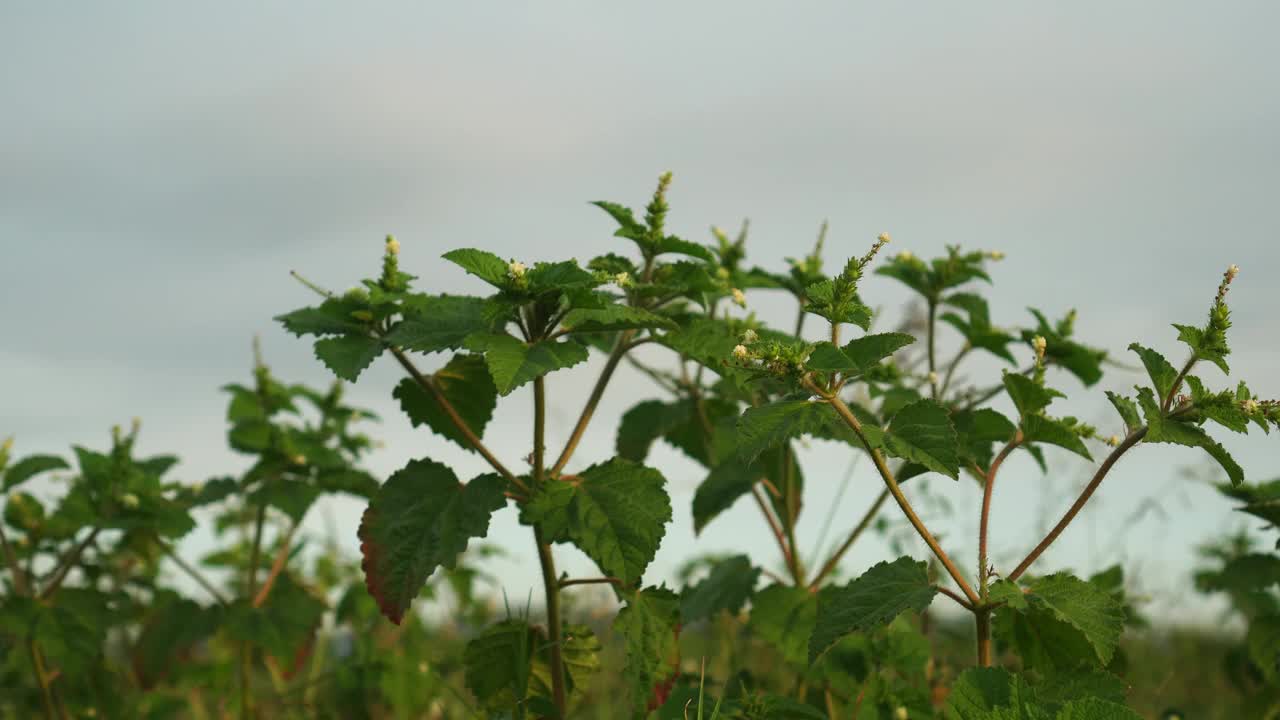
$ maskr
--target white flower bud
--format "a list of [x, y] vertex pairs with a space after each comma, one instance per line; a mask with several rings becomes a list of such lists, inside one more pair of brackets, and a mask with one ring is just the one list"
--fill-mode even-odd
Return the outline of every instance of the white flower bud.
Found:
[[739, 360], [746, 360], [750, 355], [748, 348], [745, 345], [739, 344], [734, 347], [732, 352], [734, 357]]
[[622, 271], [613, 276], [613, 281], [619, 288], [627, 288], [633, 286], [633, 280], [628, 272]]
[[399, 254], [400, 248], [400, 242], [393, 236], [387, 236], [385, 248], [387, 254], [394, 256]]
[[297, 454], [290, 458], [293, 463], [297, 465], [305, 465], [307, 462], [307, 458], [302, 454]]
[[752, 329], [746, 329], [741, 336], [741, 340], [744, 345], [750, 345], [758, 340], [758, 335], [756, 331]]
[[1037, 336], [1033, 339], [1032, 343], [1038, 358], [1041, 359], [1043, 358], [1047, 349], [1047, 340], [1042, 336]]
[[1117, 435], [1113, 434], [1106, 440], [1106, 444], [1112, 447], [1117, 447], [1121, 442], [1121, 438]]
[[1240, 271], [1239, 265], [1231, 264], [1226, 272], [1227, 282], [1233, 281]]
[[124, 493], [120, 499], [122, 504], [126, 507], [131, 509], [135, 509], [139, 506], [140, 502], [139, 498], [134, 493]]
[[882, 243], [889, 243], [891, 239], [890, 235], [886, 232], [882, 232], [878, 237], [878, 241]]
[[1005, 259], [1005, 253], [999, 250], [988, 252], [988, 256], [990, 260], [998, 261]]
[[1242, 407], [1246, 413], [1251, 414], [1257, 413], [1260, 407], [1259, 403], [1253, 399], [1247, 399], [1242, 403]]
[[509, 264], [508, 274], [510, 278], [519, 280], [525, 276], [527, 269], [526, 265], [518, 261], [513, 260]]
[[895, 709], [894, 714], [895, 720], [909, 720], [909, 712], [907, 708], [903, 706], [900, 706]]
[[740, 307], [745, 308], [746, 306], [746, 300], [744, 292], [737, 288], [733, 288], [731, 291], [733, 302]]

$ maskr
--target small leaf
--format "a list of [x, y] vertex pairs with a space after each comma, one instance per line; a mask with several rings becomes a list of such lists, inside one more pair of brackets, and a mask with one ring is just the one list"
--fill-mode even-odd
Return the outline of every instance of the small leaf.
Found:
[[902, 333], [885, 333], [864, 336], [853, 340], [838, 349], [830, 343], [820, 343], [811, 355], [808, 364], [812, 369], [830, 372], [844, 372], [865, 373], [880, 362], [899, 350], [915, 342], [915, 337]]
[[490, 626], [468, 642], [464, 653], [465, 683], [483, 706], [490, 708], [510, 707], [524, 702], [528, 695], [528, 686], [533, 674], [533, 658], [536, 650], [545, 644], [545, 637], [522, 620], [509, 619]]
[[806, 589], [776, 583], [760, 591], [752, 598], [752, 608], [748, 625], [753, 632], [778, 649], [786, 661], [797, 666], [805, 666], [808, 660], [809, 639], [816, 623], [818, 608], [818, 597]]
[[480, 298], [447, 295], [431, 296], [414, 296], [412, 302], [407, 303], [404, 319], [396, 324], [384, 338], [389, 344], [422, 353], [427, 353], [459, 349], [470, 334], [486, 330], [490, 325], [485, 315], [486, 301]]
[[1147, 370], [1157, 394], [1162, 399], [1168, 396], [1171, 391], [1178, 373], [1168, 361], [1158, 352], [1134, 343], [1129, 345], [1130, 350], [1138, 354]]
[[[1023, 707], [1035, 704], [1035, 693], [1022, 678], [1001, 668], [977, 667], [964, 671], [953, 685], [946, 704], [945, 713], [948, 720], [1019, 720], [1034, 717], [1022, 714]], [[1006, 714], [995, 712], [1004, 709], [1010, 709], [1014, 713]]]
[[1029, 584], [1030, 592], [1029, 600], [1036, 606], [1048, 609], [1055, 618], [1070, 625], [1082, 634], [1094, 651], [1099, 661], [1104, 665], [1110, 662], [1124, 625], [1124, 613], [1122, 605], [1114, 596], [1099, 587], [1066, 573], [1061, 572], [1037, 579]]
[[1006, 372], [1002, 375], [1005, 388], [1019, 413], [1023, 417], [1040, 413], [1057, 397], [1063, 397], [1062, 393], [1037, 383], [1029, 377], [1019, 374]]
[[363, 335], [343, 335], [338, 337], [326, 338], [316, 341], [314, 345], [314, 353], [335, 375], [342, 379], [355, 382], [359, 376], [383, 351], [383, 345], [379, 339]]
[[30, 455], [14, 463], [2, 472], [3, 482], [3, 490], [7, 491], [24, 483], [31, 478], [39, 474], [55, 470], [68, 469], [69, 465], [60, 457], [49, 455]]
[[1124, 396], [1118, 394], [1107, 390], [1106, 395], [1121, 417], [1127, 430], [1132, 431], [1137, 429], [1142, 425], [1137, 406], [1134, 401]]
[[[458, 354], [432, 376], [434, 383], [461, 418], [477, 437], [482, 437], [495, 407], [497, 392], [483, 358], [477, 355]], [[411, 378], [406, 378], [397, 385], [392, 394], [414, 426], [425, 425], [435, 432], [474, 453], [475, 449], [450, 418], [436, 398]]]
[[809, 659], [813, 662], [838, 640], [851, 633], [870, 630], [887, 624], [904, 611], [911, 610], [919, 612], [928, 607], [938, 590], [928, 580], [925, 563], [902, 557], [890, 562], [881, 562], [843, 587], [829, 587], [819, 594], [817, 615], [814, 630], [809, 642]]
[[1233, 485], [1238, 485], [1244, 482], [1244, 474], [1242, 469], [1225, 449], [1205, 433], [1203, 429], [1191, 423], [1167, 418], [1160, 410], [1149, 388], [1139, 388], [1139, 402], [1148, 425], [1148, 431], [1143, 442], [1175, 444], [1202, 448], [1221, 465]]
[[589, 333], [630, 329], [645, 329], [650, 328], [673, 329], [677, 326], [669, 319], [644, 309], [613, 303], [598, 309], [576, 309], [569, 312], [563, 320], [563, 325], [572, 333]]
[[575, 341], [542, 341], [529, 345], [510, 335], [504, 334], [481, 334], [469, 336], [466, 343], [469, 349], [483, 352], [491, 374], [500, 395], [506, 396], [517, 388], [551, 372], [573, 366], [588, 359], [588, 349]]
[[571, 542], [589, 556], [605, 573], [618, 579], [626, 586], [635, 585], [654, 556], [672, 516], [670, 501], [665, 489], [665, 480], [658, 471], [617, 457], [605, 463], [593, 466], [582, 472], [578, 481], [555, 480], [544, 483], [521, 509], [521, 523], [539, 526], [549, 542]]
[[308, 335], [342, 335], [366, 332], [365, 324], [353, 317], [352, 313], [368, 308], [366, 303], [350, 299], [333, 297], [325, 300], [317, 307], [307, 307], [277, 316], [273, 319], [282, 324], [288, 332], [300, 337]]
[[687, 624], [711, 617], [722, 609], [735, 616], [751, 596], [761, 572], [759, 568], [753, 567], [749, 558], [743, 554], [716, 563], [707, 577], [684, 591], [681, 596], [681, 609], [682, 621]]
[[454, 568], [459, 554], [465, 550], [470, 538], [486, 536], [491, 513], [505, 505], [502, 483], [495, 475], [483, 475], [463, 486], [447, 466], [427, 459], [411, 461], [387, 480], [365, 511], [358, 531], [367, 586], [384, 614], [397, 625], [436, 567]]
[[1039, 415], [1031, 415], [1023, 418], [1022, 425], [1025, 441], [1033, 443], [1047, 443], [1061, 447], [1082, 456], [1087, 459], [1092, 460], [1091, 455], [1080, 437], [1071, 426], [1059, 420]]
[[851, 432], [829, 404], [819, 401], [797, 400], [775, 402], [747, 409], [737, 423], [738, 454], [744, 461], [751, 462], [761, 453], [770, 448], [780, 446], [789, 440], [806, 434], [850, 436]]
[[666, 236], [657, 242], [656, 249], [657, 254], [679, 254], [694, 257], [709, 262], [715, 262], [716, 258], [710, 249], [702, 245], [673, 236]]
[[884, 438], [885, 445], [892, 455], [918, 463], [930, 469], [956, 479], [959, 471], [958, 437], [945, 408], [931, 400], [921, 400], [906, 406], [899, 410]]
[[500, 289], [508, 285], [510, 269], [508, 263], [493, 253], [481, 250], [464, 248], [450, 251], [444, 254], [443, 258], [459, 266], [469, 273]]

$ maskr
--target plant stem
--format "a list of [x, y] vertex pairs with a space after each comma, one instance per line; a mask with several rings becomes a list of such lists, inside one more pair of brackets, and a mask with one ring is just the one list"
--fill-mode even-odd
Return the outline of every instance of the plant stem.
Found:
[[0, 547], [3, 551], [5, 561], [13, 578], [14, 588], [17, 595], [24, 596], [28, 594], [27, 579], [19, 561], [3, 530], [2, 522], [0, 525]]
[[226, 606], [230, 603], [225, 596], [201, 573], [195, 568], [187, 563], [175, 550], [172, 546], [160, 540], [160, 547], [176, 564], [222, 605]]
[[936, 371], [935, 339], [936, 331], [936, 316], [937, 304], [935, 300], [930, 298], [928, 304], [927, 333], [927, 348], [929, 379], [932, 399], [937, 400], [939, 395], [939, 389]]
[[292, 539], [298, 527], [298, 523], [294, 523], [285, 534], [280, 548], [277, 552], [268, 575], [252, 601], [252, 606], [259, 609], [266, 601], [276, 581], [282, 572], [289, 557], [292, 544]]
[[534, 380], [533, 392], [534, 396], [534, 445], [532, 454], [533, 462], [533, 474], [535, 482], [535, 488], [541, 484], [545, 475], [545, 439], [546, 405], [545, 377], [539, 377]]
[[979, 666], [988, 667], [992, 666], [991, 643], [991, 609], [983, 607], [974, 609], [976, 634], [977, 634], [977, 661]]
[[782, 471], [784, 485], [783, 496], [785, 515], [782, 519], [786, 535], [787, 544], [790, 549], [789, 558], [789, 568], [797, 588], [805, 586], [804, 570], [800, 556], [795, 531], [800, 509], [799, 489], [796, 482], [794, 471], [794, 461], [790, 444], [785, 444], [781, 459], [784, 464]]
[[904, 514], [972, 604], [977, 605], [981, 603], [980, 599], [916, 513], [897, 483], [882, 454], [870, 444], [863, 432], [861, 424], [846, 405], [838, 396], [826, 394], [806, 377], [804, 383], [809, 390], [823, 397], [855, 432], [870, 455], [889, 491]]
[[973, 346], [966, 341], [963, 347], [949, 365], [945, 375], [939, 392], [939, 396], [945, 398], [947, 392], [953, 379], [955, 373], [960, 363], [972, 350]]
[[56, 592], [79, 560], [85, 549], [92, 543], [102, 528], [95, 527], [85, 538], [64, 555], [51, 579], [39, 596], [40, 601], [47, 600]]
[[1045, 537], [1006, 578], [1013, 581], [1022, 575], [1039, 556], [1050, 546], [1072, 521], [1100, 484], [1112, 467], [1124, 453], [1143, 440], [1149, 428], [1143, 427], [1130, 433], [1110, 454], [1103, 462], [1090, 482], [1057, 524]]
[[27, 646], [33, 669], [42, 692], [42, 706], [46, 720], [54, 720], [58, 719], [57, 706], [45, 667], [42, 656], [36, 641], [32, 638], [27, 640]]
[[985, 475], [983, 496], [980, 520], [978, 563], [979, 595], [985, 603], [987, 597], [988, 575], [988, 552], [989, 518], [994, 484], [997, 472], [1004, 461], [1023, 441], [1023, 433], [1019, 430], [994, 459]]
[[573, 455], [603, 395], [605, 389], [618, 365], [631, 346], [629, 342], [635, 331], [627, 330], [620, 335], [581, 413], [578, 421], [570, 437], [549, 474], [552, 477], [558, 477]]
[[1171, 385], [1168, 395], [1162, 400], [1161, 409], [1162, 414], [1168, 412], [1173, 400], [1186, 376], [1194, 366], [1198, 358], [1193, 353], [1191, 357], [1182, 368]]
[[391, 347], [391, 353], [411, 377], [435, 399], [455, 426], [473, 448], [500, 474], [513, 484], [528, 493], [529, 487], [510, 471], [493, 455], [467, 423], [459, 414], [432, 379], [422, 374], [400, 348]]
[[611, 577], [601, 577], [597, 578], [588, 578], [566, 579], [558, 581], [558, 586], [561, 588], [577, 585], [594, 584], [611, 584], [617, 586], [621, 585], [622, 581], [617, 578]]
[[792, 550], [789, 546], [782, 528], [757, 488], [752, 484], [751, 493], [756, 503], [767, 522], [783, 555], [788, 568], [792, 568]]
[[967, 610], [974, 611], [974, 606], [970, 603], [962, 596], [947, 588], [942, 586], [935, 586], [936, 590], [941, 593], [952, 599]]
[[544, 541], [540, 530], [535, 526], [534, 531], [543, 578], [548, 626], [550, 656], [549, 660], [552, 686], [553, 701], [560, 718], [564, 718], [567, 706], [564, 667], [562, 656], [562, 628], [561, 624], [559, 588], [554, 561], [550, 545]]
[[[261, 546], [266, 514], [266, 503], [258, 504], [254, 525], [254, 532], [247, 572], [247, 588], [246, 597], [253, 597], [256, 591], [257, 575], [257, 567], [260, 561]], [[252, 717], [251, 679], [252, 673], [252, 643], [245, 641], [240, 644], [240, 667], [241, 717], [245, 719]]]
[[842, 558], [860, 536], [871, 524], [885, 502], [892, 495], [887, 488], [882, 491], [844, 542], [829, 558], [808, 586], [811, 591], [816, 591], [823, 580], [834, 571]]

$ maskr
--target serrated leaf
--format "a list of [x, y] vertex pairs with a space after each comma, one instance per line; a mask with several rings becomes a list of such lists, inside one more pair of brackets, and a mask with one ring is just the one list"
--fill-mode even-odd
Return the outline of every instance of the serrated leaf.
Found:
[[1091, 455], [1079, 435], [1074, 431], [1072, 427], [1060, 420], [1040, 415], [1031, 415], [1022, 418], [1022, 425], [1025, 441], [1033, 443], [1047, 443], [1061, 447], [1091, 460]]
[[1173, 384], [1178, 374], [1177, 370], [1158, 352], [1135, 343], [1129, 344], [1129, 349], [1138, 354], [1147, 370], [1156, 392], [1161, 399], [1167, 397], [1173, 388]]
[[613, 631], [622, 637], [626, 648], [627, 663], [625, 672], [633, 688], [633, 707], [644, 708], [656, 683], [667, 681], [679, 671], [679, 655], [678, 636], [680, 625], [680, 605], [678, 597], [668, 589], [650, 587], [627, 594], [625, 606], [618, 613], [613, 624]]
[[465, 271], [498, 288], [504, 288], [508, 284], [510, 268], [507, 262], [491, 252], [467, 248], [448, 251], [442, 257], [464, 269]]
[[682, 621], [687, 624], [711, 617], [722, 609], [734, 615], [740, 611], [751, 596], [761, 572], [759, 568], [753, 567], [749, 558], [743, 554], [716, 563], [708, 576], [696, 584], [685, 589], [681, 596], [681, 609]]
[[593, 466], [582, 472], [577, 480], [553, 480], [542, 485], [521, 509], [521, 522], [539, 527], [550, 542], [571, 542], [585, 553], [607, 574], [618, 579], [626, 586], [634, 586], [652, 560], [665, 532], [665, 526], [672, 518], [670, 500], [665, 489], [665, 480], [658, 471], [615, 457], [606, 463]]
[[605, 211], [619, 224], [619, 229], [615, 232], [615, 236], [638, 240], [643, 239], [647, 234], [647, 227], [636, 220], [632, 210], [620, 204], [606, 201], [592, 201], [591, 204]]
[[715, 262], [716, 258], [709, 248], [702, 245], [673, 236], [665, 236], [658, 241], [655, 248], [657, 254], [679, 254], [694, 257], [709, 262]]
[[1197, 327], [1178, 324], [1172, 324], [1179, 331], [1178, 340], [1187, 344], [1198, 359], [1211, 361], [1220, 368], [1223, 373], [1229, 375], [1230, 369], [1225, 357], [1226, 353], [1225, 339], [1221, 347], [1214, 347], [1212, 343], [1205, 343], [1205, 331]]
[[545, 643], [545, 637], [522, 620], [509, 619], [490, 626], [468, 642], [463, 657], [466, 686], [486, 708], [498, 708], [509, 707], [523, 703], [527, 696], [529, 683], [533, 675], [533, 658], [537, 649]]
[[1069, 625], [1079, 632], [1093, 649], [1099, 661], [1104, 665], [1110, 662], [1123, 629], [1125, 617], [1123, 607], [1115, 597], [1097, 586], [1066, 573], [1056, 573], [1035, 580], [1028, 584], [1030, 591], [1028, 600], [1034, 606], [1048, 609], [1055, 618]]
[[684, 403], [668, 403], [658, 400], [647, 400], [639, 403], [624, 413], [619, 423], [615, 445], [617, 456], [636, 462], [643, 462], [650, 450], [654, 441], [678, 425], [689, 419], [691, 407]]
[[1162, 414], [1149, 388], [1139, 388], [1139, 404], [1147, 421], [1148, 431], [1143, 442], [1175, 444], [1202, 448], [1221, 465], [1233, 485], [1238, 485], [1244, 482], [1244, 474], [1242, 469], [1224, 448], [1205, 433], [1203, 429], [1191, 423], [1168, 418]]
[[388, 619], [397, 624], [436, 567], [453, 568], [471, 538], [484, 537], [487, 533], [490, 515], [505, 505], [502, 482], [494, 475], [483, 475], [463, 486], [448, 466], [426, 459], [411, 461], [384, 483], [364, 513], [358, 532], [367, 587]]
[[325, 602], [295, 580], [290, 572], [283, 572], [278, 577], [267, 603], [257, 609], [246, 599], [235, 600], [227, 609], [223, 627], [231, 638], [261, 648], [288, 667], [292, 665], [295, 658], [309, 646], [326, 610]]
[[36, 475], [47, 472], [69, 468], [68, 463], [60, 457], [49, 455], [32, 455], [23, 458], [9, 466], [3, 473], [3, 488], [5, 492], [22, 484]]
[[713, 468], [696, 490], [692, 505], [692, 513], [694, 518], [695, 534], [699, 533], [713, 519], [733, 505], [738, 498], [750, 492], [751, 488], [761, 475], [760, 469], [750, 467], [743, 461], [733, 459], [721, 463]]
[[756, 634], [779, 650], [785, 660], [793, 665], [802, 666], [807, 665], [809, 642], [816, 622], [818, 607], [818, 597], [806, 589], [787, 585], [776, 584], [759, 591], [752, 599], [752, 606], [748, 627]]
[[[1023, 707], [1035, 704], [1035, 692], [1022, 678], [1001, 668], [977, 667], [964, 671], [952, 686], [945, 708], [945, 714], [948, 720], [1002, 720], [1006, 718], [1027, 718], [1021, 714]], [[996, 714], [1005, 709], [1010, 709], [1020, 714]]]
[[380, 340], [369, 336], [355, 334], [322, 339], [315, 342], [314, 347], [315, 356], [320, 359], [337, 377], [355, 383], [359, 376], [382, 352], [384, 348]]
[[887, 624], [904, 611], [910, 610], [920, 612], [929, 606], [937, 590], [929, 581], [925, 564], [905, 556], [891, 562], [881, 562], [843, 587], [830, 587], [819, 593], [817, 614], [814, 629], [809, 642], [809, 659], [813, 662], [838, 640], [851, 633], [873, 629]]
[[300, 337], [308, 335], [341, 335], [366, 332], [366, 325], [353, 317], [351, 314], [367, 307], [365, 303], [350, 299], [334, 297], [325, 300], [317, 307], [307, 307], [277, 316], [273, 319], [282, 324], [288, 332]]
[[504, 334], [482, 334], [470, 336], [465, 343], [468, 349], [483, 352], [492, 377], [500, 395], [506, 396], [517, 388], [551, 372], [573, 366], [586, 360], [589, 354], [586, 347], [574, 341], [542, 341], [529, 345], [512, 336]]
[[898, 411], [884, 437], [884, 445], [891, 455], [911, 461], [952, 478], [959, 478], [958, 436], [945, 408], [931, 400], [921, 400], [904, 407]]
[[414, 296], [413, 301], [407, 304], [404, 319], [396, 324], [387, 334], [385, 340], [390, 344], [417, 352], [427, 353], [459, 349], [467, 337], [473, 333], [486, 330], [490, 324], [485, 312], [486, 301], [480, 298], [447, 295], [429, 296]]
[[[497, 392], [483, 358], [477, 355], [458, 354], [449, 363], [432, 375], [433, 382], [456, 412], [477, 437], [482, 437], [496, 405]], [[411, 378], [404, 378], [391, 393], [414, 426], [425, 425], [435, 432], [474, 453], [475, 449], [450, 418], [436, 398]]]
[[1118, 394], [1107, 390], [1106, 395], [1120, 416], [1127, 430], [1131, 431], [1135, 430], [1141, 426], [1141, 421], [1136, 403], [1132, 400], [1124, 396]]
[[630, 329], [646, 329], [651, 328], [672, 329], [677, 326], [669, 319], [644, 309], [613, 303], [597, 309], [574, 309], [565, 316], [562, 324], [572, 333], [589, 333]]
[[1020, 374], [1005, 372], [1003, 376], [1003, 383], [1009, 396], [1018, 410], [1021, 417], [1037, 414], [1041, 412], [1057, 397], [1063, 397], [1062, 393], [1037, 383], [1029, 377]]
[[1012, 439], [1017, 430], [1013, 422], [999, 412], [989, 408], [980, 408], [975, 410], [952, 412], [951, 418], [957, 434], [960, 457], [962, 461], [973, 460], [983, 471], [988, 468], [994, 457], [993, 443], [1005, 443]]
[[830, 405], [820, 401], [798, 400], [775, 402], [747, 409], [737, 423], [738, 457], [749, 463], [766, 450], [782, 445], [789, 440], [806, 434], [846, 436], [852, 434]]
[[858, 337], [838, 349], [830, 343], [820, 343], [810, 356], [808, 364], [810, 368], [830, 372], [847, 372], [864, 373], [899, 350], [915, 342], [915, 337], [902, 333], [883, 333]]
[[1115, 703], [1124, 703], [1127, 687], [1124, 680], [1108, 672], [1100, 670], [1092, 671], [1062, 672], [1048, 674], [1035, 688], [1038, 700], [1050, 709], [1060, 709], [1060, 706], [1080, 698], [1091, 697]]

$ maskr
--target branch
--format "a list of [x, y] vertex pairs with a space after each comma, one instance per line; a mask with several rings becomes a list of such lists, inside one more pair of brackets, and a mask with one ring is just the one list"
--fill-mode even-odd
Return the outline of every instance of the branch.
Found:
[[791, 557], [793, 551], [788, 545], [783, 531], [777, 520], [757, 488], [753, 484], [751, 488], [752, 495], [756, 503], [767, 522], [783, 555], [789, 570], [792, 566]]
[[5, 561], [7, 564], [13, 577], [14, 586], [16, 593], [20, 596], [25, 596], [28, 592], [25, 574], [17, 557], [4, 532], [2, 523], [0, 523], [0, 548], [3, 552]]
[[980, 520], [978, 560], [979, 584], [979, 593], [985, 600], [987, 588], [988, 568], [988, 534], [990, 510], [994, 484], [997, 472], [1005, 460], [1024, 440], [1023, 434], [1020, 429], [1014, 436], [1002, 449], [994, 459], [985, 475], [983, 497]]
[[432, 379], [422, 374], [400, 348], [390, 347], [391, 353], [412, 378], [435, 399], [455, 426], [473, 448], [499, 473], [515, 486], [528, 493], [529, 488], [494, 456], [456, 410]]
[[1123, 454], [1143, 439], [1149, 429], [1144, 427], [1130, 433], [1111, 453], [1103, 462], [1088, 485], [1058, 523], [1045, 537], [1006, 578], [1011, 581], [1016, 581], [1030, 566], [1057, 538], [1073, 520], [1113, 466]]
[[974, 606], [963, 597], [948, 588], [941, 586], [934, 586], [938, 592], [952, 599], [969, 611], [974, 611]]
[[157, 539], [159, 546], [176, 564], [194, 580], [220, 604], [224, 606], [229, 604], [228, 599], [201, 573], [195, 568], [188, 564], [175, 550], [171, 545], [161, 540]]
[[266, 601], [276, 581], [284, 569], [290, 554], [292, 539], [298, 527], [298, 523], [294, 523], [286, 533], [280, 548], [277, 552], [268, 575], [262, 586], [252, 600], [252, 606], [259, 609]]
[[612, 577], [601, 577], [598, 578], [561, 579], [558, 583], [559, 588], [563, 588], [575, 585], [598, 584], [612, 584], [616, 586], [622, 586], [622, 580]]
[[47, 600], [56, 592], [80, 558], [83, 552], [93, 541], [102, 528], [96, 527], [84, 539], [64, 555], [57, 569], [46, 587], [39, 595], [39, 600]]
[[646, 341], [642, 340], [634, 344], [629, 344], [634, 331], [628, 330], [620, 335], [581, 413], [578, 421], [570, 437], [555, 464], [549, 472], [550, 477], [558, 477], [573, 455], [602, 397], [606, 387], [622, 358], [633, 347]]
[[941, 547], [917, 514], [901, 490], [892, 472], [888, 467], [883, 455], [871, 445], [863, 432], [861, 424], [852, 413], [848, 407], [838, 396], [826, 394], [807, 377], [803, 381], [806, 388], [825, 399], [854, 431], [870, 455], [889, 491], [904, 514], [972, 604], [976, 605], [982, 602], [947, 554]]
[[811, 592], [817, 590], [822, 580], [835, 570], [842, 558], [860, 536], [870, 525], [890, 495], [888, 488], [882, 491], [844, 542], [830, 557], [822, 567], [810, 584], [809, 588]]

